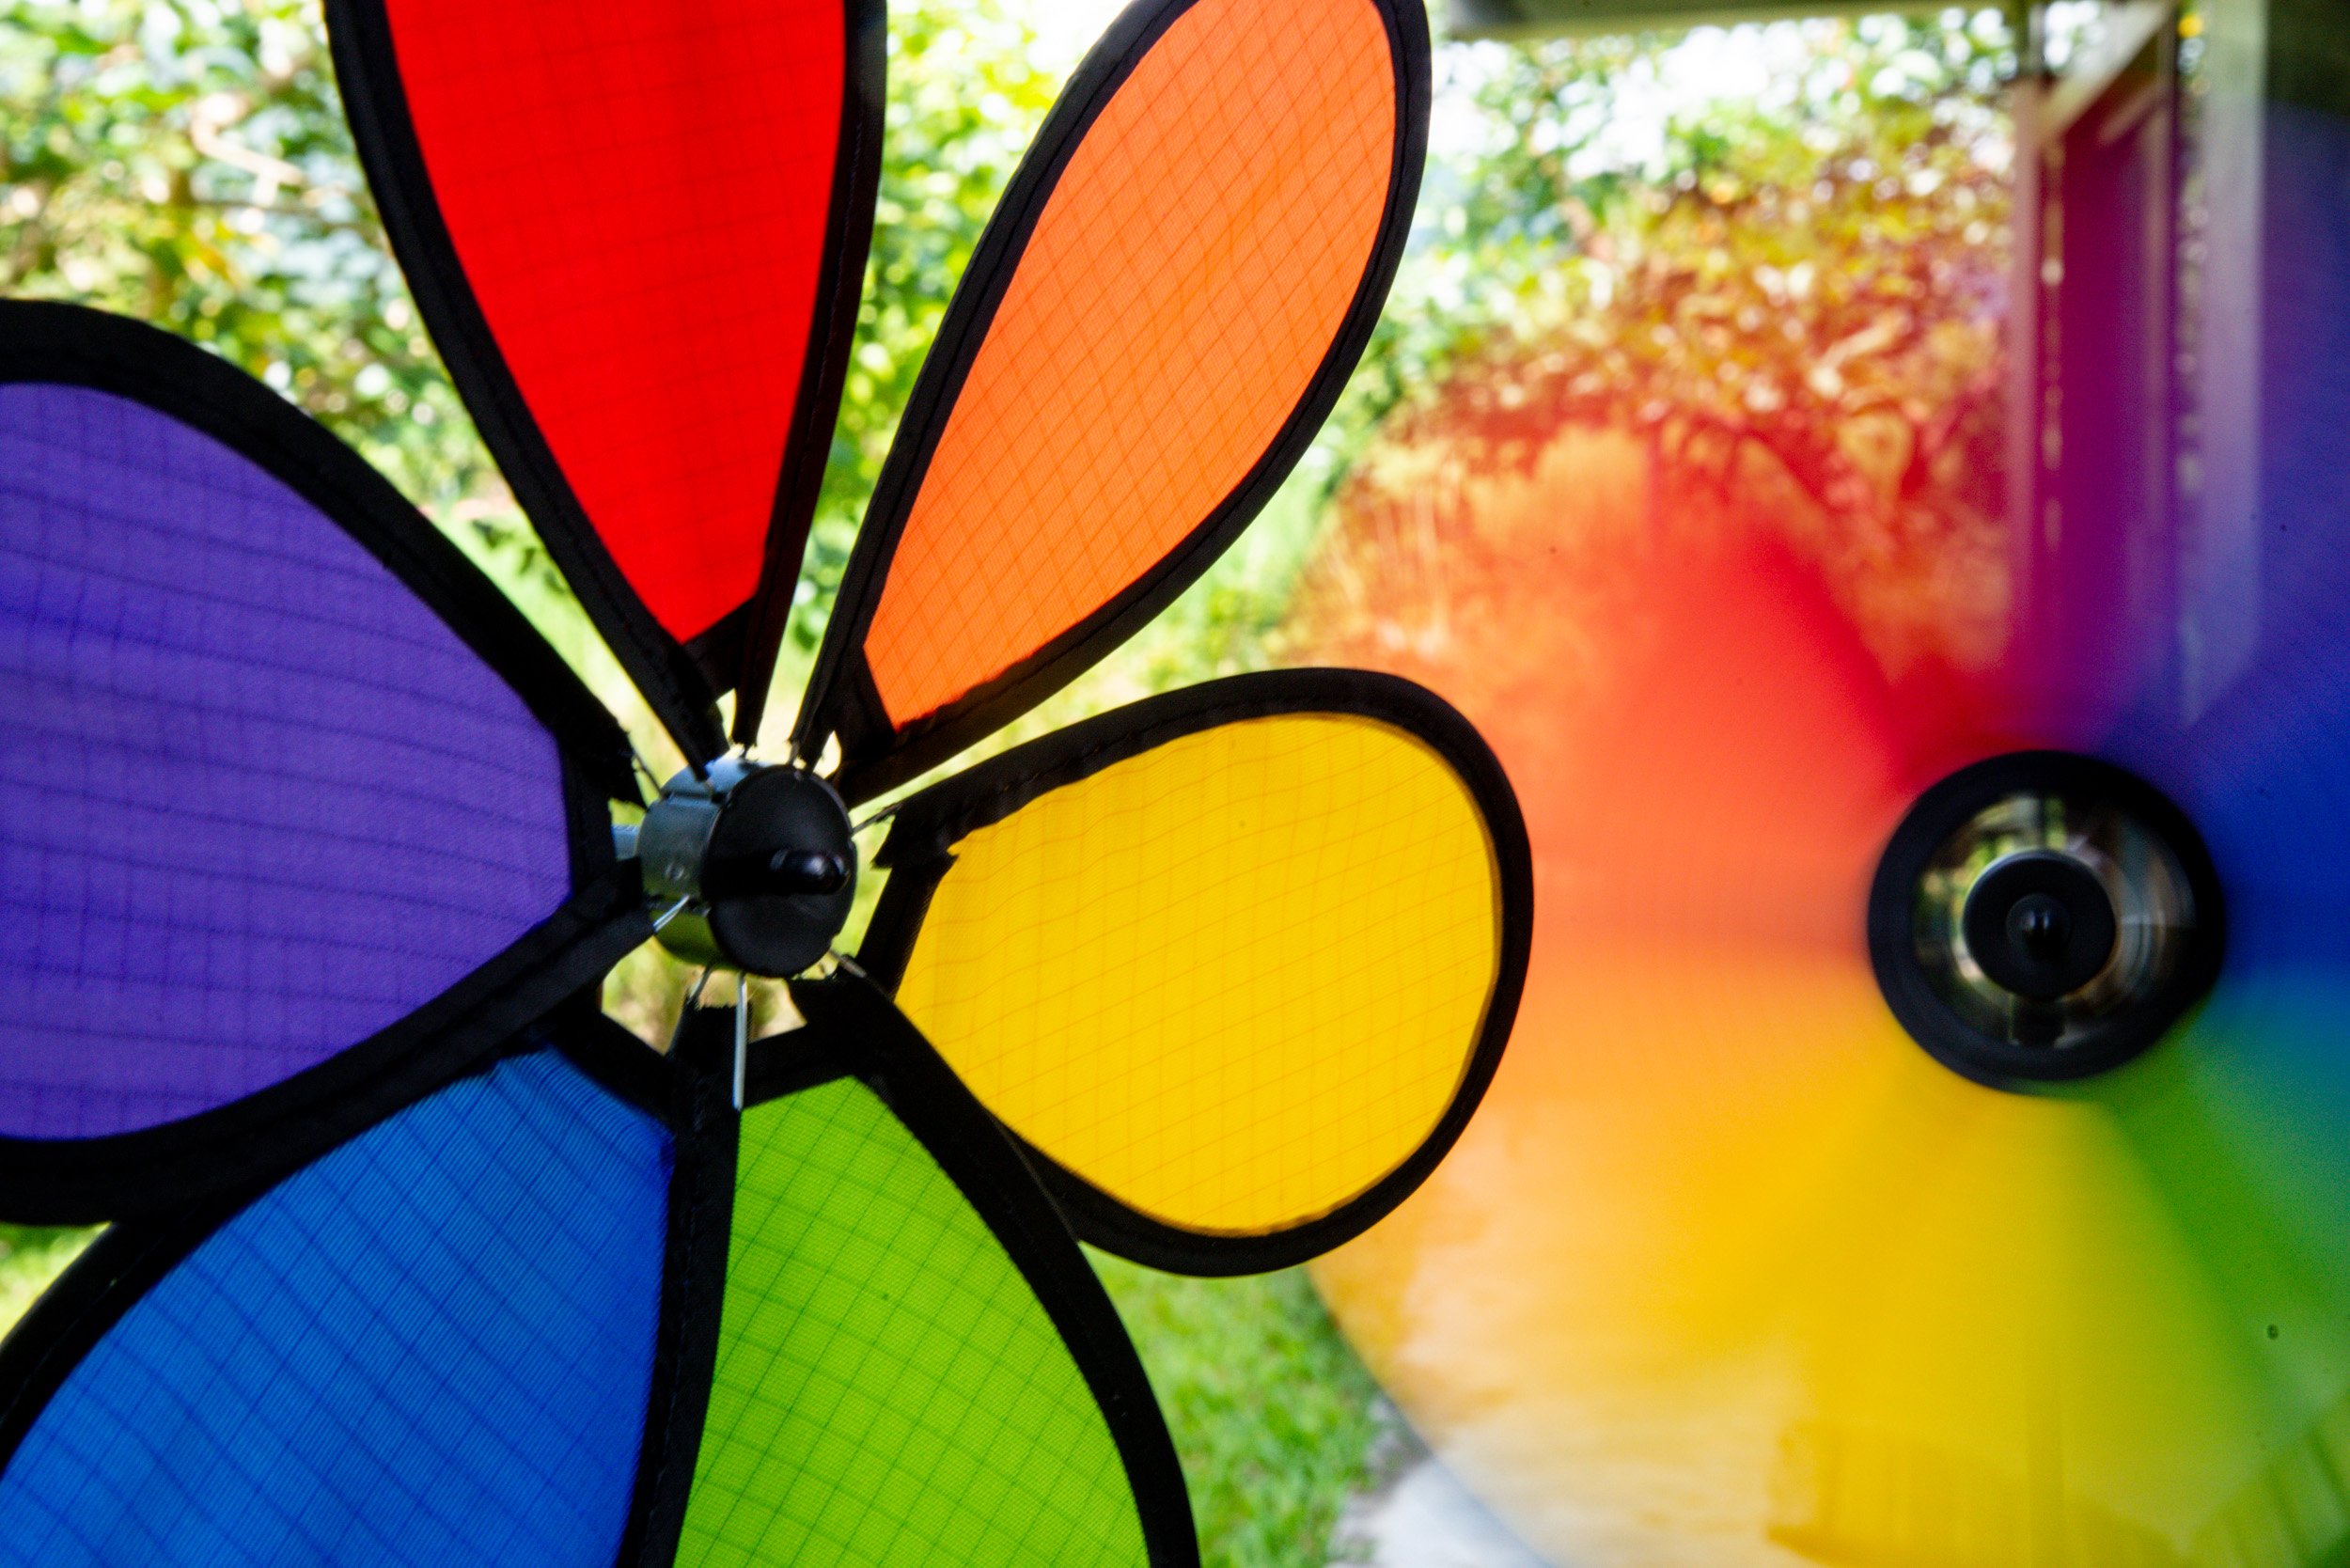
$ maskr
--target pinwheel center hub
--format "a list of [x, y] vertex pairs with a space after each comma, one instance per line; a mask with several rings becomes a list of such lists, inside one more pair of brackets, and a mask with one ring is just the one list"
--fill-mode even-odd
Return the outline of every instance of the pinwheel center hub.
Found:
[[1972, 962], [1996, 987], [2035, 1002], [2054, 1002], [2085, 987], [2112, 962], [2118, 931], [2112, 898], [2093, 865], [2062, 850], [2026, 849], [1998, 857], [1975, 879], [1965, 896], [1955, 934]]
[[622, 851], [634, 850], [664, 946], [688, 961], [778, 978], [799, 974], [825, 955], [846, 920], [854, 896], [857, 863], [847, 810], [829, 784], [802, 769], [724, 759], [697, 778], [690, 771], [671, 779]]
[[1939, 1060], [1968, 1077], [1999, 1087], [2086, 1077], [2116, 1067], [2154, 1044], [2209, 987], [2217, 973], [2222, 935], [2219, 890], [2210, 859], [2187, 818], [2144, 782], [2105, 763], [2061, 752], [2001, 756], [1959, 771], [1924, 792], [1895, 832], [1879, 864], [1868, 914], [1872, 957], [1884, 996], [1912, 1037]]

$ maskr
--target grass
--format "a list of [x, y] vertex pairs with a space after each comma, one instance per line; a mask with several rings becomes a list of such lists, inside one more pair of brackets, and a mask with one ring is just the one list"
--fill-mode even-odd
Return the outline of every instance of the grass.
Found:
[[97, 1232], [78, 1228], [19, 1227], [0, 1225], [0, 1332], [14, 1325], [51, 1280], [67, 1266]]
[[1333, 1529], [1348, 1498], [1373, 1482], [1374, 1450], [1384, 1434], [1375, 1382], [1340, 1338], [1300, 1269], [1248, 1278], [1207, 1280], [1172, 1277], [1095, 1252], [1091, 1259], [1131, 1331], [1166, 1414], [1190, 1489], [1205, 1568], [1316, 1568], [1329, 1560]]

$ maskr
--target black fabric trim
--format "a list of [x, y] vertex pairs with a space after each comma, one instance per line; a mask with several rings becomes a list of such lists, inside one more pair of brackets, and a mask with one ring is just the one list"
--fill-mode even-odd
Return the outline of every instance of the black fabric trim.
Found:
[[124, 318], [61, 303], [0, 301], [0, 382], [79, 385], [132, 400], [219, 441], [294, 490], [367, 549], [512, 687], [559, 747], [573, 892], [517, 942], [415, 1012], [306, 1070], [233, 1104], [141, 1131], [82, 1140], [0, 1137], [0, 1213], [22, 1223], [84, 1223], [180, 1207], [291, 1167], [462, 1072], [563, 998], [597, 979], [649, 933], [635, 868], [614, 861], [607, 797], [636, 798], [626, 740], [617, 725], [513, 606], [381, 477], [334, 436], [241, 370], [169, 334]]
[[725, 751], [725, 738], [714, 707], [716, 690], [694, 656], [663, 628], [626, 582], [562, 473], [512, 377], [467, 280], [435, 196], [406, 102], [384, 0], [327, 0], [325, 10], [336, 71], [359, 155], [394, 249], [431, 336], [484, 440], [552, 557], [619, 662], [687, 757], [698, 763]]
[[886, 68], [885, 0], [845, 0], [845, 76], [833, 189], [810, 334], [759, 584], [748, 605], [747, 632], [730, 680], [737, 695], [732, 737], [745, 745], [756, 743], [783, 637], [787, 630], [812, 518], [819, 500], [852, 350], [874, 221], [882, 159]]
[[834, 732], [840, 744], [842, 758], [882, 752], [893, 743], [896, 734], [868, 663], [860, 651], [847, 657], [837, 685], [838, 707]]
[[661, 1294], [644, 1427], [633, 1489], [615, 1561], [621, 1568], [673, 1568], [712, 1388], [724, 1294], [738, 1142], [738, 1120], [729, 1101], [733, 1009], [697, 1009], [685, 1014], [673, 1053], [658, 1053], [602, 1011], [596, 990], [582, 992], [547, 1021], [546, 1032], [569, 1061], [617, 1098], [659, 1119], [672, 1136], [672, 1157]]
[[620, 1102], [657, 1118], [674, 1132], [689, 1124], [682, 1097], [682, 1074], [672, 1058], [650, 1046], [602, 1011], [601, 984], [583, 989], [548, 1013], [512, 1051], [525, 1051], [541, 1043], [555, 1047], [575, 1068]]
[[39, 1416], [73, 1371], [136, 1302], [266, 1187], [250, 1189], [166, 1218], [116, 1225], [101, 1235], [50, 1285], [0, 1344], [0, 1472], [4, 1472]]
[[[719, 1341], [739, 1144], [739, 1119], [730, 1103], [733, 1009], [693, 1009], [683, 1020], [674, 1056], [656, 1059], [666, 1072], [676, 1161], [671, 1188], [662, 1304], [645, 1434], [627, 1522], [617, 1561], [624, 1568], [670, 1568], [675, 1560], [707, 1416]], [[616, 1025], [609, 1025], [645, 1058], [653, 1055]]]
[[999, 1129], [892, 1003], [871, 985], [845, 969], [827, 980], [791, 981], [792, 996], [808, 1024], [804, 1030], [758, 1043], [748, 1081], [761, 1091], [745, 1097], [758, 1104], [791, 1090], [766, 1090], [780, 1081], [825, 1081], [852, 1074], [875, 1093], [945, 1171], [1005, 1249], [1049, 1316], [1100, 1406], [1120, 1455], [1153, 1568], [1197, 1568], [1199, 1559], [1190, 1505], [1177, 1456], [1144, 1369], [1106, 1294], [1060, 1218]]
[[1496, 980], [1462, 1082], [1431, 1136], [1396, 1169], [1331, 1213], [1271, 1234], [1204, 1232], [1173, 1226], [1121, 1202], [1011, 1135], [1082, 1238], [1129, 1259], [1169, 1272], [1214, 1277], [1261, 1272], [1300, 1263], [1360, 1234], [1417, 1189], [1458, 1139], [1490, 1085], [1513, 1024], [1528, 967], [1534, 913], [1530, 846], [1513, 791], [1498, 760], [1472, 725], [1440, 697], [1406, 680], [1363, 670], [1300, 668], [1241, 675], [1152, 698], [1082, 722], [1000, 755], [907, 799], [873, 863], [892, 869], [857, 960], [892, 990], [901, 978], [932, 897], [952, 863], [952, 847], [977, 829], [1001, 822], [1042, 795], [1183, 736], [1249, 718], [1305, 713], [1349, 713], [1387, 723], [1430, 745], [1465, 784], [1485, 823], [1496, 861], [1499, 939]]
[[[290, 1168], [166, 1215], [133, 1219], [108, 1228], [67, 1268], [0, 1342], [0, 1471], [4, 1471], [26, 1435], [70, 1374], [133, 1306], [206, 1241], [295, 1172]], [[669, 1123], [682, 1155], [684, 1075], [596, 1011], [593, 991], [582, 993], [549, 1019], [545, 1039], [537, 1031], [509, 1040], [500, 1058], [552, 1048], [619, 1099]], [[656, 1345], [655, 1391], [659, 1393], [672, 1302], [665, 1280], [661, 1341]], [[689, 1168], [681, 1156], [672, 1186], [672, 1224]], [[732, 1155], [728, 1144], [726, 1173], [730, 1186]], [[444, 1088], [468, 1074], [460, 1073], [435, 1088]], [[475, 1073], [488, 1069], [488, 1060], [473, 1064]]]
[[724, 691], [732, 685], [735, 672], [742, 664], [749, 622], [749, 607], [747, 604], [728, 612], [705, 631], [687, 640], [682, 647], [713, 691]]
[[854, 1057], [836, 1043], [797, 1030], [787, 1035], [771, 1037], [764, 1043], [753, 1043], [746, 1063], [744, 1102], [748, 1108], [854, 1075]]
[[566, 825], [570, 850], [571, 881], [574, 891], [619, 878], [634, 882], [642, 899], [641, 877], [634, 861], [623, 868], [618, 859], [613, 832], [612, 799], [605, 785], [587, 776], [566, 757], [562, 768]]
[[894, 997], [901, 982], [913, 948], [940, 884], [953, 865], [956, 856], [944, 850], [892, 870], [885, 881], [855, 959], [875, 985]]
[[1105, 656], [1171, 602], [1229, 547], [1277, 489], [1335, 405], [1377, 321], [1407, 241], [1425, 154], [1430, 97], [1430, 45], [1424, 10], [1398, 0], [1376, 0], [1389, 37], [1398, 87], [1394, 160], [1381, 226], [1353, 303], [1324, 358], [1279, 431], [1240, 485], [1161, 560], [1098, 610], [1004, 673], [897, 731], [880, 708], [862, 650], [894, 553], [950, 414], [1050, 196], [1082, 139], [1144, 55], [1195, 0], [1159, 0], [1129, 8], [1086, 57], [1052, 111], [984, 232], [914, 389], [842, 582], [792, 740], [802, 755], [817, 755], [826, 735], [838, 733], [844, 748], [838, 787], [852, 805], [912, 778], [1029, 711]]
[[0, 1137], [0, 1211], [18, 1224], [83, 1224], [174, 1209], [208, 1195], [280, 1174], [480, 1065], [566, 997], [598, 981], [623, 955], [650, 937], [639, 881], [630, 867], [581, 890], [539, 926], [455, 985], [403, 1018], [317, 1064], [235, 1102], [179, 1121], [119, 1135], [70, 1141]]
[[129, 399], [213, 438], [292, 489], [368, 551], [508, 683], [561, 746], [568, 760], [614, 799], [639, 799], [623, 730], [509, 600], [384, 478], [328, 431], [236, 367], [169, 333], [133, 320], [70, 304], [0, 299], [0, 383], [47, 383], [86, 387]]

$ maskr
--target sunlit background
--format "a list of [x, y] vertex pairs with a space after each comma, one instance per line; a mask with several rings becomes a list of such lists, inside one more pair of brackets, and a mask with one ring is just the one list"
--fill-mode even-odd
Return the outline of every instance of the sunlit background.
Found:
[[[1534, 834], [1541, 919], [1525, 1014], [1488, 1105], [1425, 1194], [1308, 1277], [1180, 1281], [1099, 1259], [1170, 1415], [1212, 1564], [1779, 1568], [2301, 1568], [2350, 1554], [2350, 1097], [2342, 1093], [2340, 877], [2350, 877], [2350, 655], [2342, 592], [2350, 588], [2350, 19], [2317, 0], [2208, 0], [1796, 18], [1798, 8], [1462, 0], [1438, 24], [1432, 158], [1412, 246], [1377, 339], [1316, 448], [1232, 554], [1130, 646], [1007, 738], [1203, 677], [1288, 663], [1367, 664], [1433, 684], [1479, 723], [1512, 771]], [[398, 482], [521, 603], [659, 758], [666, 747], [523, 525], [422, 333], [358, 180], [312, 8], [299, 0], [17, 0], [0, 19], [0, 289], [126, 310], [213, 346], [324, 419]], [[1979, 756], [2033, 744], [2113, 754], [2186, 803], [2250, 902], [2222, 990], [2182, 1039], [2076, 1095], [2006, 1095], [1958, 1080], [1905, 1040], [1874, 991], [1858, 918], [1877, 848], [1919, 788]], [[769, 733], [783, 732], [897, 412], [978, 229], [1059, 83], [1117, 8], [1102, 0], [921, 0], [892, 11], [889, 141], [864, 321]], [[0, 1229], [0, 1320], [12, 1319], [86, 1237]], [[650, 949], [615, 976], [606, 1006], [657, 1042], [688, 977]], [[1663, 12], [1738, 25], [1637, 31]]]

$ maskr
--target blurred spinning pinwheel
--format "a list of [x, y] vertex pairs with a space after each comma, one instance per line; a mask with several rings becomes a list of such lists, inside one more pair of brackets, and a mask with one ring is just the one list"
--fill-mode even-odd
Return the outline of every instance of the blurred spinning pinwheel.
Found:
[[[1209, 1274], [1285, 1265], [1356, 1234], [1414, 1187], [1455, 1137], [1492, 1074], [1524, 973], [1531, 884], [1516, 805], [1489, 751], [1451, 709], [1401, 681], [1327, 669], [1238, 678], [1136, 704], [1001, 755], [901, 802], [878, 859], [892, 871], [855, 963], [826, 964], [858, 874], [848, 809], [948, 759], [1068, 683], [1206, 569], [1292, 466], [1364, 346], [1405, 236], [1424, 143], [1429, 43], [1416, 0], [1292, 0], [1275, 25], [1252, 0], [1144, 0], [1115, 24], [1053, 112], [963, 278], [868, 515], [785, 759], [751, 753], [834, 422], [872, 216], [881, 96], [880, 7], [795, 0], [330, 0], [337, 63], [364, 156], [421, 309], [548, 551], [692, 765], [645, 803], [620, 730], [520, 618], [381, 478], [256, 382], [166, 335], [69, 306], [0, 305], [0, 750], [19, 802], [0, 830], [0, 1213], [17, 1221], [115, 1221], [0, 1349], [0, 1562], [42, 1564], [1184, 1563], [1198, 1557], [1181, 1477], [1139, 1363], [1071, 1232], [1150, 1263]], [[691, 1011], [663, 1057], [601, 1016], [601, 977], [654, 932], [707, 965], [790, 980], [805, 1027], [753, 1043], [725, 1010]], [[738, 694], [730, 751], [715, 698]]]

